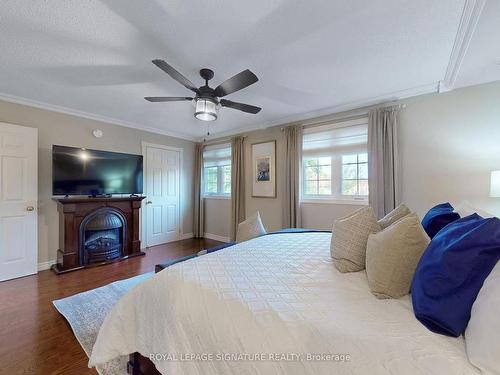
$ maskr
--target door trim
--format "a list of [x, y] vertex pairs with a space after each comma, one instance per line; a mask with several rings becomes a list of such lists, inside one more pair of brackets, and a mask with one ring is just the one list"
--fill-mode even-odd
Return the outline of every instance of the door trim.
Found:
[[[147, 176], [147, 148], [150, 147], [179, 152], [179, 227], [179, 239], [181, 239], [184, 233], [183, 228], [183, 196], [182, 192], [184, 175], [183, 170], [184, 149], [176, 147], [158, 144], [142, 141], [141, 143], [142, 147], [143, 163], [143, 186], [145, 191]], [[147, 198], [142, 201], [141, 210], [141, 246], [143, 249], [149, 247], [147, 240], [147, 227], [146, 204]], [[146, 191], [144, 194], [147, 197]]]

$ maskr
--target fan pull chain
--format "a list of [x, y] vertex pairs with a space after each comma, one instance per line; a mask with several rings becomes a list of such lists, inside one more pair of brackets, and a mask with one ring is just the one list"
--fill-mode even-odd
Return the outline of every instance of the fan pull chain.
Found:
[[208, 137], [210, 137], [210, 124], [207, 124], [207, 131], [206, 138], [205, 136], [203, 142], [206, 142]]

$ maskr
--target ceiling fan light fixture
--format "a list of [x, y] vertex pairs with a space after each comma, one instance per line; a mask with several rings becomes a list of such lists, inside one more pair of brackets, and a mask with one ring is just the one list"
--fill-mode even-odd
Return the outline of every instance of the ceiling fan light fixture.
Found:
[[211, 100], [203, 98], [200, 98], [196, 100], [194, 116], [199, 120], [206, 121], [213, 121], [217, 119], [217, 103]]
[[262, 108], [255, 106], [243, 103], [236, 102], [222, 98], [230, 94], [243, 89], [259, 81], [257, 76], [248, 69], [247, 69], [224, 81], [214, 89], [209, 86], [209, 81], [214, 77], [214, 73], [211, 69], [204, 68], [200, 70], [200, 75], [205, 81], [205, 85], [197, 88], [191, 81], [180, 73], [173, 67], [163, 60], [159, 59], [151, 61], [160, 69], [186, 88], [197, 94], [193, 97], [143, 97], [149, 102], [168, 102], [191, 101], [195, 107], [195, 118], [202, 121], [214, 121], [218, 119], [217, 112], [221, 107], [225, 107], [252, 114], [258, 114]]

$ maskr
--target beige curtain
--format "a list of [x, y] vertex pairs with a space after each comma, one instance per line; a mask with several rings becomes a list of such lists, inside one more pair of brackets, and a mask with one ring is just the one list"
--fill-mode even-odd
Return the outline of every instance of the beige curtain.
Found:
[[244, 137], [234, 137], [231, 142], [231, 228], [230, 235], [232, 241], [235, 241], [239, 222], [245, 221], [245, 181], [244, 158]]
[[375, 212], [379, 219], [392, 210], [399, 204], [400, 198], [399, 194], [400, 184], [400, 180], [397, 135], [399, 107], [372, 110], [369, 114], [368, 133], [368, 143], [369, 185], [369, 201]]
[[194, 185], [194, 229], [193, 231], [194, 237], [199, 238], [204, 236], [204, 213], [203, 190], [203, 155], [204, 145], [201, 143], [197, 143], [195, 146], [195, 162]]
[[285, 154], [284, 161], [285, 165], [284, 172], [284, 181], [285, 187], [284, 192], [283, 215], [283, 224], [285, 228], [289, 227], [294, 228], [301, 226], [300, 197], [300, 180], [302, 157], [302, 126], [289, 126], [284, 129], [284, 146]]

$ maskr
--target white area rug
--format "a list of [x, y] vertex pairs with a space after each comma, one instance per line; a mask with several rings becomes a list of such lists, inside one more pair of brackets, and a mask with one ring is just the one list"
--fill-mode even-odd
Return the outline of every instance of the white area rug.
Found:
[[[88, 357], [90, 357], [98, 332], [105, 317], [117, 301], [132, 288], [141, 282], [153, 276], [153, 272], [114, 282], [102, 287], [77, 294], [66, 298], [53, 301], [54, 306], [66, 319], [69, 323], [78, 341], [84, 350]], [[107, 363], [102, 366], [98, 366], [97, 371], [102, 375], [127, 375], [126, 366], [127, 366], [128, 356], [123, 356]]]

